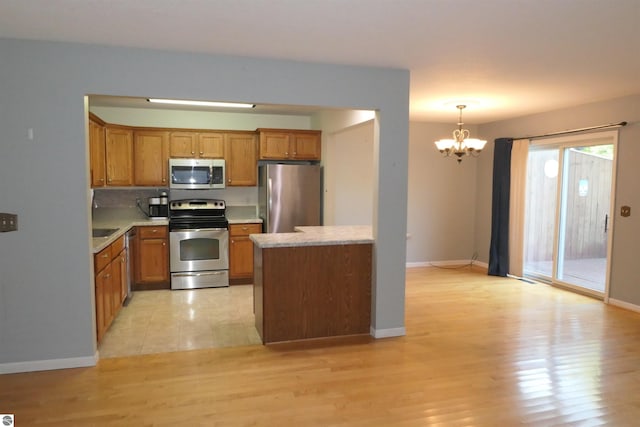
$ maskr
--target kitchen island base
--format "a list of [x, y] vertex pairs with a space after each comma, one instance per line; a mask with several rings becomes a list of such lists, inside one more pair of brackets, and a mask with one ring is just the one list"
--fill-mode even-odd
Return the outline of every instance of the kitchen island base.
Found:
[[339, 244], [333, 245], [274, 247], [264, 247], [254, 246], [254, 306], [256, 327], [264, 344], [318, 338], [365, 334], [369, 334], [371, 315], [372, 244]]

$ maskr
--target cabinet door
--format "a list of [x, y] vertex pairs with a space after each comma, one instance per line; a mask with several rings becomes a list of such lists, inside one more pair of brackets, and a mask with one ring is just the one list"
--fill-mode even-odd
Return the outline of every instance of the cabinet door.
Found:
[[90, 159], [91, 187], [101, 187], [105, 185], [106, 174], [105, 161], [105, 127], [93, 121], [89, 121], [89, 135]]
[[122, 306], [127, 294], [127, 278], [128, 274], [127, 267], [127, 250], [125, 249], [120, 252], [118, 258], [113, 262], [118, 261], [119, 265], [119, 288], [117, 291], [118, 305], [118, 309]]
[[291, 157], [292, 159], [307, 160], [320, 160], [321, 156], [321, 140], [319, 132], [307, 133], [292, 133], [292, 148]]
[[128, 129], [106, 127], [106, 159], [107, 181], [107, 186], [131, 186], [133, 183], [133, 146], [132, 131]]
[[97, 340], [100, 342], [105, 332], [105, 313], [104, 309], [105, 301], [105, 290], [108, 286], [108, 280], [110, 279], [105, 277], [107, 273], [104, 269], [95, 276], [95, 303]]
[[111, 262], [112, 270], [112, 274], [110, 286], [111, 302], [111, 321], [113, 321], [118, 313], [121, 306], [121, 300], [120, 296], [121, 290], [121, 285], [122, 271], [124, 268], [124, 264], [121, 263], [120, 255], [118, 256]]
[[178, 132], [170, 132], [170, 145], [169, 154], [171, 158], [191, 158], [196, 157], [195, 149], [197, 144], [197, 133], [193, 132], [185, 132], [182, 131]]
[[224, 158], [224, 133], [212, 132], [208, 133], [198, 133], [198, 156], [201, 158]]
[[[136, 247], [137, 267], [136, 271], [137, 277], [137, 282], [142, 283], [166, 282], [169, 280], [168, 257], [167, 239], [164, 237], [153, 237], [149, 238], [147, 231], [153, 231], [154, 227], [140, 227], [138, 230], [138, 243]], [[166, 227], [161, 227], [162, 230], [166, 230]]]
[[255, 133], [230, 133], [226, 135], [226, 165], [227, 185], [232, 186], [253, 186], [257, 185], [257, 142]]
[[103, 320], [103, 327], [105, 334], [108, 329], [113, 319], [113, 300], [112, 302], [113, 294], [112, 288], [113, 278], [113, 265], [110, 263], [100, 274], [104, 273], [101, 282], [102, 292], [103, 296], [102, 300]]
[[168, 174], [168, 160], [169, 156], [168, 149], [169, 133], [164, 131], [154, 131], [144, 130], [144, 131], [134, 131], [134, 165], [135, 185], [142, 186], [166, 186]]
[[229, 247], [229, 274], [231, 279], [249, 278], [253, 278], [253, 265], [254, 261], [253, 252], [253, 243], [248, 236], [251, 234], [261, 233], [262, 228], [262, 224], [231, 224], [229, 227], [230, 240]]
[[287, 159], [289, 156], [290, 132], [260, 131], [259, 154], [259, 159]]

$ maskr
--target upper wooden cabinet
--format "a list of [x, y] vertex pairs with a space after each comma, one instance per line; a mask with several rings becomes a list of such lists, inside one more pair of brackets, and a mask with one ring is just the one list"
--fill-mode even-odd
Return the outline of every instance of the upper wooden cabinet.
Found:
[[90, 161], [90, 171], [91, 187], [99, 187], [104, 186], [106, 181], [105, 152], [105, 128], [103, 124], [92, 117], [90, 117], [89, 124], [89, 139]]
[[305, 130], [267, 129], [258, 129], [260, 137], [259, 144], [259, 159], [268, 160], [321, 160], [321, 131]]
[[224, 158], [224, 147], [225, 141], [223, 132], [204, 132], [182, 131], [175, 131], [170, 133], [170, 145], [169, 154], [171, 158]]
[[230, 132], [225, 134], [225, 163], [227, 183], [228, 186], [253, 186], [257, 185], [257, 154], [258, 150], [257, 141], [257, 135], [253, 132]]
[[136, 129], [134, 132], [134, 145], [133, 149], [134, 169], [134, 184], [137, 186], [167, 186], [168, 174], [169, 142], [169, 131], [164, 131], [144, 130]]
[[133, 133], [130, 128], [118, 127], [106, 125], [106, 141], [105, 145], [106, 161], [106, 186], [131, 186], [133, 183]]

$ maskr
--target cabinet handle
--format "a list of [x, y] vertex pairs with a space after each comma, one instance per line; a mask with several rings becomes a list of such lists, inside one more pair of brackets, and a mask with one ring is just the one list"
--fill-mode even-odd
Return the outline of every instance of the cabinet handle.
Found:
[[109, 254], [104, 254], [100, 257], [103, 258], [109, 258]]
[[111, 276], [111, 274], [107, 274], [103, 277], [106, 279], [109, 279]]
[[155, 229], [150, 230], [153, 232], [151, 233], [155, 233], [159, 230]]
[[104, 178], [100, 178], [99, 180], [100, 182], [104, 182]]
[[244, 231], [247, 231], [249, 229], [246, 227], [242, 227], [243, 232]]

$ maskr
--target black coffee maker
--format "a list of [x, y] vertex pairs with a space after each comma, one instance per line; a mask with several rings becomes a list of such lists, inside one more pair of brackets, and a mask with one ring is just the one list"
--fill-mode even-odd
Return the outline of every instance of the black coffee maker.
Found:
[[166, 192], [161, 192], [159, 197], [153, 197], [149, 198], [148, 202], [149, 208], [149, 217], [154, 218], [168, 218], [168, 196]]

